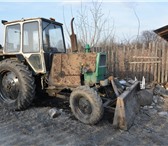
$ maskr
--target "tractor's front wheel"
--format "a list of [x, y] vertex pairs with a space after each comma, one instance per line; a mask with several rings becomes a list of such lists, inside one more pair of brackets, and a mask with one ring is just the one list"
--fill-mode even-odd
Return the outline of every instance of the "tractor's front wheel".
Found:
[[32, 75], [31, 71], [29, 71], [28, 67], [21, 63], [17, 61], [9, 59], [7, 59], [0, 62], [0, 100], [4, 106], [10, 109], [16, 110], [20, 110], [25, 109], [29, 106], [34, 98], [35, 93], [35, 89], [34, 78]]
[[77, 88], [71, 93], [70, 100], [70, 106], [73, 113], [76, 118], [82, 122], [86, 124], [95, 124], [102, 118], [104, 110], [101, 98], [98, 95], [96, 91], [92, 89], [88, 86], [82, 86]]

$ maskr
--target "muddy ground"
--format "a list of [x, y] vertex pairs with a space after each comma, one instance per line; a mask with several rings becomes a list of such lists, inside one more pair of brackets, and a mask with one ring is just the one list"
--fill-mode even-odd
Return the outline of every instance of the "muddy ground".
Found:
[[[132, 127], [128, 131], [124, 131], [116, 129], [115, 130], [111, 123], [112, 114], [106, 114], [103, 118], [97, 125], [93, 126], [86, 125], [76, 120], [71, 113], [67, 103], [64, 104], [62, 101], [58, 101], [54, 99], [42, 99], [42, 101], [36, 100], [30, 108], [24, 111], [15, 112], [4, 109], [0, 106], [0, 146], [11, 146], [15, 145], [20, 146], [32, 145], [39, 146], [47, 146], [65, 145], [72, 146], [85, 146], [108, 145], [121, 146], [150, 145], [152, 146], [157, 145], [168, 145], [168, 114], [163, 113], [163, 111], [168, 111], [168, 99], [163, 99], [158, 97], [156, 101], [150, 106], [141, 108], [140, 112], [137, 116]], [[48, 115], [48, 110], [54, 107], [61, 109], [61, 115], [53, 119]]]

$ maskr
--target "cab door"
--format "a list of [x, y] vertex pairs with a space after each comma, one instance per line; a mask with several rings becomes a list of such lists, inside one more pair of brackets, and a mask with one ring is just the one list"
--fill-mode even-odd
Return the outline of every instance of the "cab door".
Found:
[[43, 53], [40, 48], [40, 41], [39, 24], [41, 22], [37, 21], [33, 21], [31, 22], [27, 22], [23, 24], [23, 39], [22, 43], [23, 43], [22, 47], [23, 55], [26, 59], [30, 66], [31, 66], [35, 73], [45, 73], [46, 71], [44, 60], [44, 56]]
[[59, 26], [56, 22], [48, 21], [43, 21], [43, 46], [45, 62], [46, 66], [46, 70], [49, 71], [50, 71], [51, 68], [53, 55], [57, 53], [65, 53], [65, 47], [63, 33], [62, 27], [59, 23]]

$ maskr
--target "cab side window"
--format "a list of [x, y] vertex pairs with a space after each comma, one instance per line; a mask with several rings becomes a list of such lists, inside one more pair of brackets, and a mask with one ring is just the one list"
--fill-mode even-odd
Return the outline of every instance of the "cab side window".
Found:
[[5, 52], [9, 53], [13, 53], [18, 52], [20, 51], [21, 37], [20, 24], [14, 24], [16, 25], [11, 25], [6, 27], [6, 31], [5, 46]]

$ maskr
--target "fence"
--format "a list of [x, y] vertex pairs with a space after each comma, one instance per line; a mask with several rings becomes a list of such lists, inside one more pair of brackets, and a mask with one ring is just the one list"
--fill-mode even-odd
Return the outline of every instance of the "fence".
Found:
[[158, 43], [154, 42], [147, 45], [138, 45], [140, 46], [134, 45], [136, 46], [115, 45], [110, 47], [102, 48], [92, 48], [92, 51], [97, 52], [106, 52], [108, 57], [108, 68], [109, 72], [113, 74], [114, 76], [122, 78], [133, 78], [134, 80], [135, 76], [138, 80], [141, 80], [143, 76], [144, 76], [147, 82], [154, 82], [161, 83], [168, 82], [168, 44], [166, 43]]

